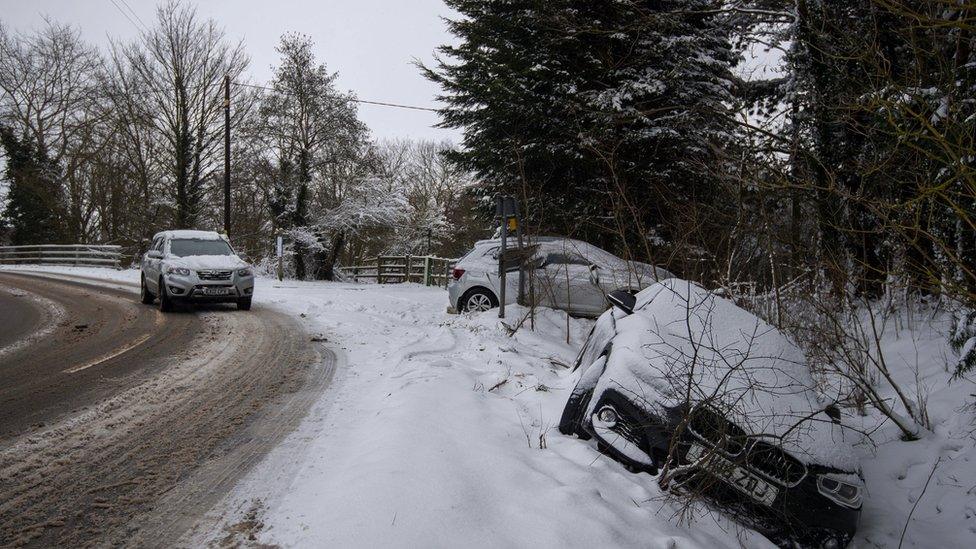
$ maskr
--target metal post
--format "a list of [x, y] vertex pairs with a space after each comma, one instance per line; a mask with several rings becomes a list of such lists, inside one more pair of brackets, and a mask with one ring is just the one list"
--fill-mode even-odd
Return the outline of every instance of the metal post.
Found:
[[225, 124], [224, 141], [224, 232], [229, 238], [231, 229], [231, 211], [230, 202], [231, 198], [230, 179], [230, 152], [231, 148], [230, 141], [230, 76], [226, 73], [224, 81], [224, 93], [225, 97], [224, 108], [224, 120]]
[[506, 261], [505, 261], [508, 231], [508, 220], [505, 214], [503, 204], [503, 210], [501, 218], [501, 244], [499, 254], [499, 277], [500, 281], [499, 298], [499, 318], [505, 318], [506, 284]]
[[523, 233], [522, 224], [519, 211], [518, 202], [513, 199], [513, 215], [516, 222], [517, 245], [520, 259], [519, 271], [518, 292], [517, 300], [520, 305], [526, 306], [525, 295], [525, 262]]
[[277, 272], [277, 274], [279, 281], [283, 281], [283, 237], [280, 235], [276, 237]]

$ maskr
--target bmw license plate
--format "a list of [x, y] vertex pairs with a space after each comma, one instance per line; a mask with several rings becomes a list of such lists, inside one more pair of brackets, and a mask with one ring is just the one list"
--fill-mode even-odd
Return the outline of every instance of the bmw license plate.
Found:
[[228, 295], [229, 292], [227, 288], [217, 287], [215, 288], [204, 288], [203, 291], [204, 295], [211, 296], [217, 296]]
[[698, 444], [692, 444], [686, 455], [687, 459], [692, 462], [698, 462], [698, 466], [719, 478], [737, 490], [770, 507], [778, 494], [778, 488], [732, 462]]

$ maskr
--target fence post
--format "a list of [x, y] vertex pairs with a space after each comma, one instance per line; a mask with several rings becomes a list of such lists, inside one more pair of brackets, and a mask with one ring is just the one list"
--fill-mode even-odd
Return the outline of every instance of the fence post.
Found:
[[407, 254], [405, 258], [405, 275], [404, 282], [407, 283], [411, 282], [411, 276], [412, 262], [411, 255]]
[[382, 266], [382, 256], [377, 256], [376, 261], [376, 278], [377, 284], [383, 284], [382, 271], [383, 267]]
[[444, 287], [447, 288], [449, 282], [450, 276], [450, 262], [445, 259], [444, 262]]
[[430, 286], [431, 262], [431, 258], [429, 255], [424, 257], [423, 285]]

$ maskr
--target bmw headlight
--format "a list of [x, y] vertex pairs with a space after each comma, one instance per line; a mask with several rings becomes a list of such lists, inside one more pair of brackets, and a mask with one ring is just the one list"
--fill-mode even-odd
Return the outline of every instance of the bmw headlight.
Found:
[[818, 490], [823, 495], [839, 504], [852, 508], [858, 508], [861, 506], [863, 489], [862, 484], [851, 475], [822, 474], [818, 476], [817, 481]]
[[189, 276], [190, 272], [188, 268], [172, 267], [168, 267], [166, 270], [166, 274], [182, 276]]
[[237, 271], [238, 276], [245, 277], [252, 276], [253, 272], [251, 268], [242, 268]]

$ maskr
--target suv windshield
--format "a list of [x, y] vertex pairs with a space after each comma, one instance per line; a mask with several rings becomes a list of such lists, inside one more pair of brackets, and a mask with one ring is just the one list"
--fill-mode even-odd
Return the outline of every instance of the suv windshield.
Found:
[[175, 239], [170, 241], [170, 253], [178, 257], [217, 255], [223, 256], [234, 254], [227, 242], [220, 240], [182, 239]]

